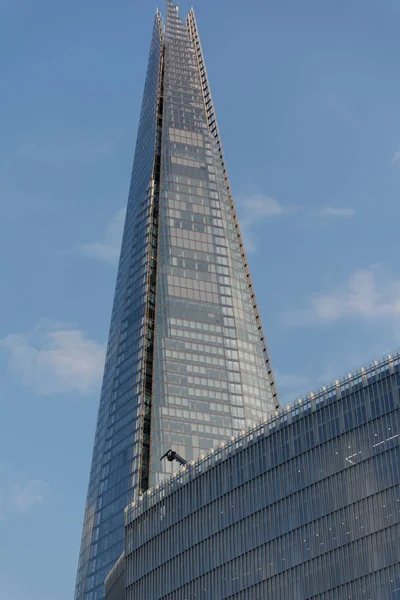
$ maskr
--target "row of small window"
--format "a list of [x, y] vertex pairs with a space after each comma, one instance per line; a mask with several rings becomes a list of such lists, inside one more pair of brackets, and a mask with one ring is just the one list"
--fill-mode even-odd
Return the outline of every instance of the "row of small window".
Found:
[[214, 389], [210, 392], [209, 388], [204, 388], [194, 387], [196, 388], [175, 386], [169, 384], [167, 390], [162, 395], [163, 403], [169, 403], [168, 399], [171, 399], [172, 404], [177, 403], [175, 398], [183, 397], [183, 391], [188, 399], [198, 398], [226, 402], [236, 401], [236, 396], [238, 400], [237, 404], [241, 404], [242, 394], [235, 396], [236, 395], [231, 395], [226, 392]]
[[[165, 83], [165, 87], [167, 91], [174, 88], [174, 86], [185, 86], [183, 87], [198, 89], [199, 81], [197, 70], [195, 66], [195, 59], [188, 47], [186, 52], [184, 51], [178, 52], [178, 46], [171, 46], [167, 41], [166, 48], [166, 62]], [[188, 61], [187, 67], [184, 61]]]
[[[167, 228], [162, 227], [158, 236], [158, 243], [161, 256], [164, 254], [175, 256], [180, 256], [189, 258], [188, 251], [197, 253], [202, 251], [202, 255], [198, 255], [198, 260], [204, 261], [208, 263], [216, 263], [216, 255], [221, 256], [228, 256], [227, 247], [231, 253], [237, 253], [236, 242], [230, 244], [223, 235], [222, 237], [211, 234], [202, 233], [198, 231], [189, 231], [172, 228], [169, 232]], [[181, 246], [182, 248], [180, 255], [176, 249], [165, 253], [165, 248], [170, 248], [170, 246]], [[205, 249], [194, 245], [197, 242], [208, 245]], [[234, 270], [242, 273], [242, 265]], [[186, 243], [189, 239], [193, 245]]]
[[[179, 369], [179, 367], [177, 364], [180, 374], [191, 374], [208, 377], [217, 380], [240, 381], [240, 377], [236, 378], [240, 373], [239, 367], [239, 363], [237, 362], [227, 360], [225, 365], [225, 369], [220, 369], [214, 370], [208, 367], [200, 366], [202, 365], [188, 363], [184, 365], [184, 370]], [[223, 372], [227, 370], [229, 372]]]
[[223, 236], [222, 221], [219, 226], [217, 219], [214, 219], [214, 223], [208, 224], [200, 223], [190, 220], [182, 220], [170, 217], [169, 217], [168, 221], [163, 219], [162, 224], [167, 228], [169, 225], [169, 234], [174, 237], [189, 238], [210, 243], [213, 241], [213, 237], [218, 235]]
[[201, 168], [185, 166], [178, 164], [172, 163], [168, 165], [165, 161], [163, 164], [163, 172], [169, 176], [174, 175], [184, 178], [188, 180], [194, 180], [197, 182], [203, 182], [203, 187], [209, 187], [213, 186], [216, 179], [215, 174], [209, 173], [206, 167]]
[[[212, 395], [215, 389], [227, 390], [229, 392], [235, 394], [242, 395], [242, 387], [240, 383], [233, 383], [234, 378], [230, 376], [226, 382], [226, 380], [222, 380], [206, 378], [194, 377], [184, 375], [176, 376], [169, 375], [168, 376], [168, 389], [173, 393], [175, 393], [170, 390], [178, 388], [176, 387], [186, 388], [191, 385], [200, 386], [211, 391], [208, 392]], [[157, 381], [154, 385], [157, 386]]]
[[[208, 157], [205, 149], [197, 146], [180, 143], [170, 143], [166, 149], [169, 155], [174, 157], [177, 159], [185, 159], [194, 161], [205, 164], [203, 166], [213, 166], [214, 164], [213, 159]], [[203, 179], [202, 183], [203, 185], [198, 187], [206, 187], [206, 183]], [[203, 195], [201, 191], [199, 195]], [[187, 200], [190, 202], [190, 199]]]
[[[164, 290], [171, 296], [180, 297], [184, 299], [195, 300], [202, 300], [206, 302], [212, 302], [215, 304], [220, 304], [218, 298], [221, 298], [221, 305], [232, 306], [232, 296], [236, 297], [236, 301], [248, 300], [242, 297], [241, 290], [238, 290], [232, 287], [220, 284], [217, 285], [199, 280], [180, 278], [182, 286], [169, 284], [167, 290]], [[163, 295], [159, 293], [158, 299], [163, 300]], [[212, 299], [210, 299], [210, 292], [212, 295]], [[213, 297], [217, 296], [217, 300]]]
[[205, 162], [191, 159], [174, 155], [172, 155], [171, 158], [171, 162], [174, 164], [178, 164], [183, 166], [187, 166], [197, 168], [205, 168], [206, 166]]
[[196, 354], [169, 350], [165, 350], [165, 355], [167, 359], [173, 359], [176, 361], [183, 362], [189, 364], [201, 363], [211, 365], [218, 367], [226, 367], [226, 360], [218, 358], [214, 356], [210, 356], [202, 353]]
[[[194, 377], [186, 374], [178, 376], [172, 375], [168, 376], [168, 388], [169, 390], [171, 383], [174, 388], [177, 386], [185, 387], [193, 385], [198, 386], [204, 389], [208, 389], [211, 396], [212, 397], [215, 388], [225, 390], [229, 389], [233, 384], [229, 383], [234, 381], [239, 382], [241, 381], [240, 374], [228, 372], [224, 370], [222, 374], [218, 374], [218, 380], [216, 375], [211, 378], [209, 373], [202, 376], [196, 376]], [[236, 388], [241, 390], [241, 386]], [[201, 375], [200, 373], [195, 375]]]
[[[167, 406], [176, 404], [180, 405], [177, 394], [180, 392], [188, 392], [189, 401], [182, 400], [182, 406], [191, 406], [191, 401], [197, 399], [206, 400], [209, 406], [210, 401], [214, 402], [218, 401], [223, 402], [227, 402], [229, 407], [233, 409], [237, 406], [243, 406], [243, 395], [239, 394], [228, 394], [224, 392], [219, 392], [215, 390], [210, 391], [210, 388], [202, 388], [198, 387], [194, 388], [180, 388], [182, 387], [168, 385], [167, 394], [162, 396], [162, 405], [167, 405]], [[260, 391], [256, 390], [257, 394], [245, 396], [245, 400], [246, 410], [259, 406], [258, 401], [263, 395], [263, 390]], [[231, 411], [224, 408], [224, 412], [229, 413]], [[234, 416], [238, 416], [234, 411]]]
[[[202, 367], [198, 363], [208, 364], [218, 367], [223, 367], [232, 370], [240, 371], [246, 375], [244, 380], [251, 385], [255, 385], [257, 381], [258, 376], [255, 372], [254, 366], [261, 368], [265, 366], [261, 357], [258, 361], [256, 356], [251, 356], [246, 354], [246, 357], [241, 358], [241, 363], [236, 362], [229, 358], [228, 350], [225, 353], [227, 359], [221, 359], [203, 354], [198, 355], [170, 350], [165, 350], [165, 356], [170, 359], [174, 359], [177, 363], [176, 365], [170, 363], [173, 361], [166, 361], [166, 368], [174, 372], [181, 365], [188, 365], [185, 369], [187, 373], [192, 372], [205, 373], [209, 372]], [[250, 358], [247, 360], [247, 355]]]
[[[254, 352], [254, 343], [247, 342], [234, 336], [232, 337], [226, 337], [224, 340], [224, 348], [217, 346], [207, 345], [189, 342], [185, 340], [166, 339], [164, 340], [165, 348], [183, 350], [183, 347], [187, 351], [189, 350], [200, 353], [207, 353], [213, 355], [226, 356], [225, 351], [230, 349], [235, 350], [241, 350], [249, 352]], [[258, 341], [256, 338], [256, 344]], [[241, 354], [240, 359], [241, 361]]]
[[[169, 327], [169, 335], [173, 336], [177, 338], [189, 338], [195, 341], [201, 342], [218, 344], [224, 347], [224, 337], [229, 334], [226, 328], [225, 328], [222, 333], [218, 335], [206, 334], [201, 332], [179, 328]], [[203, 292], [198, 295], [199, 300], [203, 299], [206, 294]]]
[[[229, 390], [229, 384], [227, 379], [221, 379], [226, 377], [225, 371], [220, 375], [220, 379], [203, 377], [195, 377], [184, 375], [175, 375], [171, 373], [168, 373], [167, 376], [168, 383], [167, 387], [168, 391], [172, 385], [175, 389], [176, 386], [187, 387], [193, 385], [196, 387], [198, 386], [203, 388], [209, 390], [209, 394], [214, 393], [210, 390], [218, 389], [223, 390]], [[240, 376], [239, 379], [240, 382]]]
[[[186, 418], [186, 422], [181, 421], [183, 418], [181, 414], [178, 414], [174, 417], [170, 415], [164, 415], [162, 420], [164, 434], [166, 435], [170, 432], [182, 433], [187, 432], [188, 427], [196, 423], [201, 426], [204, 426], [208, 424], [218, 428], [223, 428], [231, 432], [235, 426], [234, 418], [226, 417], [219, 415], [210, 415], [206, 413], [199, 413], [190, 411], [188, 416]], [[212, 447], [216, 445], [217, 441], [211, 437], [203, 447], [206, 452]], [[243, 428], [244, 420], [241, 420], [241, 425]], [[218, 441], [225, 439], [225, 437], [221, 438], [218, 438]], [[154, 412], [158, 413], [158, 409]]]
[[[222, 262], [220, 255], [216, 256], [213, 246], [212, 251], [207, 251], [205, 252], [192, 247], [184, 248], [175, 247], [170, 245], [170, 236], [160, 233], [159, 238], [159, 250], [161, 255], [165, 254], [168, 257], [177, 257], [187, 259], [192, 259], [212, 265], [214, 264], [219, 265], [227, 266], [228, 264], [226, 257]], [[168, 258], [162, 257], [163, 261], [168, 264]], [[230, 274], [229, 270], [226, 274]]]
[[[180, 68], [182, 63], [178, 62], [172, 62], [168, 65], [168, 60], [169, 56], [167, 56], [167, 66], [165, 80], [165, 86], [167, 91], [175, 86], [181, 86], [190, 89], [198, 89], [199, 85], [199, 80], [194, 66], [194, 62], [192, 59], [193, 68], [191, 69]], [[178, 65], [174, 68], [173, 66], [170, 66], [174, 64]]]
[[[215, 255], [205, 254], [201, 253], [203, 257], [212, 258], [212, 260], [204, 260], [185, 257], [187, 258], [172, 256], [170, 259], [171, 266], [167, 266], [163, 268], [163, 274], [175, 276], [181, 276], [183, 271], [185, 278], [194, 279], [199, 279], [207, 281], [217, 282], [229, 285], [231, 280], [228, 268], [220, 265], [214, 264], [215, 259]], [[181, 251], [185, 254], [185, 249]], [[199, 256], [198, 252], [195, 254]]]
[[[218, 188], [216, 184], [209, 182], [203, 186], [201, 185], [205, 180], [196, 179], [168, 173], [165, 175], [166, 179], [163, 184], [162, 192], [164, 193], [164, 190], [168, 190], [168, 194], [170, 198], [171, 193], [175, 193], [176, 196], [181, 195], [191, 198], [193, 196], [204, 196], [205, 193], [203, 188], [207, 188], [207, 196], [211, 199], [211, 195], [213, 192], [217, 199], [213, 200], [208, 200], [207, 205], [217, 209], [221, 208], [223, 205], [222, 201], [216, 201], [220, 196], [218, 193]], [[202, 190], [199, 194], [199, 187]]]
[[[178, 296], [167, 295], [167, 287], [159, 280], [158, 287], [158, 293], [156, 311], [157, 324], [160, 326], [168, 326], [168, 318], [172, 315], [178, 314], [192, 319], [196, 322], [200, 322], [204, 313], [204, 320], [207, 320], [207, 313], [216, 319], [220, 319], [221, 315], [236, 316], [236, 327], [240, 332], [240, 336], [248, 340], [245, 343], [249, 345], [248, 351], [254, 352], [254, 343], [258, 349], [260, 345], [259, 333], [255, 326], [254, 314], [249, 308], [249, 313], [244, 313], [245, 319], [239, 318], [240, 310], [243, 300], [241, 293], [235, 292], [234, 296], [225, 296], [221, 297], [221, 304], [208, 304], [200, 305], [194, 301], [189, 299], [183, 299]], [[237, 343], [232, 345], [232, 341], [229, 341], [227, 348], [238, 348]], [[168, 330], [164, 330], [167, 336]], [[239, 339], [239, 344], [243, 341]]]
[[[195, 405], [190, 407], [190, 411], [183, 410], [182, 408], [162, 407], [155, 412], [163, 416], [163, 427], [167, 425], [169, 421], [164, 417], [175, 419], [186, 419], [185, 425], [190, 427], [191, 433], [204, 433], [210, 435], [222, 436], [222, 439], [229, 436], [232, 430], [231, 426], [230, 415], [236, 418], [244, 419], [244, 413], [242, 408], [234, 407], [219, 414], [218, 411], [211, 412], [209, 406], [201, 410], [197, 410], [199, 407]], [[210, 440], [205, 448], [208, 450], [214, 445]], [[210, 413], [205, 421], [204, 417], [204, 413]], [[226, 424], [226, 428], [222, 430], [220, 428]], [[182, 427], [183, 423], [178, 423]], [[174, 425], [177, 423], [174, 421]]]
[[[220, 301], [218, 294], [214, 293], [214, 294], [207, 292], [196, 290], [172, 286], [168, 286], [168, 293], [173, 296], [186, 299], [218, 305]], [[183, 333], [182, 336], [185, 337], [190, 337]]]
[[[202, 214], [195, 210], [190, 209], [189, 211], [187, 208], [187, 202], [185, 202], [185, 206], [180, 206], [179, 211], [171, 208], [166, 209], [162, 217], [168, 217], [171, 225], [174, 225], [174, 220], [178, 220], [177, 228], [181, 226], [181, 221], [188, 222], [193, 222], [205, 225], [212, 225], [215, 219], [221, 218], [220, 210], [210, 209], [208, 215]], [[219, 216], [209, 214], [213, 211], [215, 213], [219, 213]], [[203, 206], [200, 208], [204, 208]]]
[[177, 90], [176, 88], [168, 90], [167, 95], [168, 97], [173, 98], [178, 98], [187, 102], [185, 103], [191, 105], [193, 101], [194, 102], [199, 100], [199, 95], [185, 89], [186, 90]]
[[[211, 215], [210, 208], [220, 209], [220, 202], [217, 202], [217, 205], [213, 204], [219, 199], [219, 193], [214, 189], [210, 189], [207, 180], [196, 179], [196, 181], [192, 181], [189, 188], [185, 185], [174, 182], [163, 181], [161, 206], [162, 212], [170, 207], [178, 209], [190, 210], [192, 212], [207, 215]], [[168, 216], [168, 210], [165, 215]], [[170, 174], [168, 177], [172, 177]]]
[[[215, 333], [222, 333], [223, 329], [220, 325], [213, 323], [203, 323], [199, 321], [195, 322], [181, 319], [172, 318], [168, 319], [170, 324], [189, 329], [194, 329], [192, 330], [201, 329], [199, 330]], [[229, 351], [229, 358], [236, 358], [238, 357], [233, 355], [232, 351]]]
[[[205, 224], [189, 221], [185, 221], [174, 218], [170, 218], [169, 223], [171, 236], [202, 240], [209, 243], [219, 236], [224, 237], [224, 232], [222, 220], [216, 219], [215, 218], [211, 224]], [[187, 233], [189, 232], [194, 232], [198, 234], [204, 234], [201, 236], [194, 236], [193, 233]]]
[[[245, 421], [236, 417], [227, 418], [222, 415], [215, 415], [214, 418], [206, 422], [202, 419], [198, 421], [183, 422], [179, 419], [169, 418], [165, 420], [154, 421], [152, 430], [153, 448], [156, 441], [161, 442], [161, 451], [157, 454], [163, 454], [166, 448], [179, 446], [182, 452], [181, 455], [189, 460], [197, 459], [201, 454], [205, 454], [212, 448], [214, 448], [224, 442], [232, 432], [238, 434], [241, 429], [245, 427]], [[197, 448], [201, 448], [203, 452], [193, 455], [193, 445]], [[211, 434], [207, 433], [207, 427], [212, 427]], [[159, 430], [157, 427], [163, 427]]]
[[166, 200], [166, 206], [178, 210], [188, 210], [191, 212], [197, 212], [206, 215], [213, 215], [213, 210], [217, 211], [221, 210], [218, 193], [214, 191], [210, 190], [206, 187], [200, 186], [194, 189], [191, 185], [191, 192], [186, 194], [184, 190], [177, 192], [174, 188], [170, 189], [167, 185], [162, 189], [163, 196]]
[[228, 360], [224, 368], [221, 368], [217, 366], [205, 366], [197, 364], [194, 365], [186, 361], [179, 362], [171, 361], [165, 361], [164, 364], [160, 365], [166, 381], [173, 384], [181, 384], [184, 380], [186, 384], [192, 375], [202, 378], [208, 378], [209, 380], [222, 381], [233, 381], [231, 375], [235, 375], [239, 372], [235, 370], [232, 372], [227, 370], [230, 366]]
[[180, 248], [194, 250], [202, 252], [211, 254], [215, 252], [214, 244], [194, 240], [187, 238], [182, 238], [172, 237], [167, 240], [160, 239], [161, 244], [160, 247], [160, 255], [164, 254], [163, 249], [164, 245], [166, 250], [165, 254], [169, 254], [171, 245]]
[[[216, 398], [213, 398], [214, 402], [210, 402], [209, 396], [199, 396], [197, 402], [194, 397], [186, 398], [175, 396], [170, 395], [165, 396], [163, 404], [166, 407], [179, 410], [183, 407], [189, 408], [194, 410], [198, 410], [197, 406], [203, 406], [201, 400], [208, 399], [206, 404], [207, 408], [211, 413], [215, 412], [219, 412], [227, 414], [231, 414], [231, 406], [228, 402], [224, 403], [220, 403], [216, 402]], [[227, 399], [229, 397], [226, 395]]]
[[[173, 275], [167, 275], [166, 279], [169, 286], [172, 286], [204, 291], [211, 292], [215, 292], [219, 293], [220, 289], [225, 290], [227, 284], [229, 287], [230, 279], [223, 276], [218, 276], [211, 274], [210, 275], [212, 282], [182, 276], [182, 268], [176, 268], [172, 270], [177, 274]], [[188, 274], [193, 274], [190, 270]], [[216, 282], [218, 278], [220, 281]]]
[[167, 60], [167, 77], [168, 81], [193, 81], [197, 83], [196, 70], [196, 62], [193, 53], [188, 50], [190, 49], [177, 49], [176, 47], [168, 45]]
[[[196, 196], [196, 192], [197, 188], [203, 188], [199, 195], [202, 196], [207, 195], [209, 199], [208, 205], [215, 209], [228, 208], [224, 188], [219, 189], [215, 183], [209, 181], [203, 177], [199, 177], [199, 173], [197, 169], [191, 176], [180, 174], [175, 172], [171, 172], [169, 164], [165, 163], [164, 168], [162, 193], [168, 195], [169, 198], [182, 199], [182, 195], [187, 196], [190, 204], [192, 196]], [[225, 201], [221, 204], [221, 192]]]
[[[189, 232], [185, 230], [174, 230], [173, 228], [171, 236], [159, 235], [160, 254], [163, 255], [163, 247], [169, 248], [171, 246], [175, 246], [197, 251], [205, 252], [211, 254], [213, 258], [212, 262], [217, 262], [218, 256], [226, 257], [236, 252], [235, 246], [227, 247], [226, 239], [207, 234], [203, 234], [195, 231]], [[239, 272], [242, 277], [242, 269]], [[235, 277], [231, 277], [233, 282]]]
[[196, 272], [196, 274], [205, 273], [217, 274], [220, 276], [228, 276], [229, 272], [228, 268], [218, 264], [216, 264], [216, 259], [215, 255], [187, 249], [180, 249], [172, 246], [171, 251], [172, 251], [169, 260], [172, 267], [166, 267], [166, 274], [172, 274], [176, 273], [174, 267], [184, 268]]

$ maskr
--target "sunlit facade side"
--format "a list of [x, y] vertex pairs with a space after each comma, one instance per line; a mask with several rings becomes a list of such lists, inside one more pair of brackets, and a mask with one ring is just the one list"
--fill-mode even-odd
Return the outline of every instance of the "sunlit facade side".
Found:
[[278, 402], [271, 386], [269, 360], [261, 344], [262, 330], [254, 312], [255, 300], [249, 290], [249, 280], [243, 260], [243, 248], [230, 200], [221, 152], [208, 122], [208, 114], [205, 109], [207, 82], [201, 74], [199, 63], [201, 55], [193, 11], [190, 15], [192, 28], [180, 18], [177, 7], [169, 1], [164, 39], [163, 72], [163, 112], [161, 138], [161, 174], [159, 210], [153, 379], [151, 418], [150, 486], [154, 486], [173, 471], [174, 465], [159, 459], [170, 446], [189, 461], [219, 442], [273, 413]]
[[400, 403], [400, 358], [398, 354], [372, 364], [299, 401], [294, 407], [212, 452], [126, 509], [126, 600], [262, 600], [266, 598], [304, 600], [390, 600], [400, 599]]
[[166, 26], [158, 12], [155, 19], [137, 140], [111, 322], [79, 558], [75, 600], [103, 600], [105, 576], [122, 552], [124, 535], [123, 508], [136, 497], [171, 474], [176, 467], [168, 461], [160, 462], [160, 457], [171, 447], [189, 461], [221, 441], [273, 413], [279, 401], [230, 188], [195, 18], [192, 10], [184, 22], [179, 16], [178, 7], [168, 0]]

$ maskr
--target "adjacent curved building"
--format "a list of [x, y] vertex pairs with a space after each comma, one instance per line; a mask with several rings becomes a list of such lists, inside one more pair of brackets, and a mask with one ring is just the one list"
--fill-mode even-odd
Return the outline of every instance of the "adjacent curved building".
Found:
[[157, 11], [154, 25], [135, 154], [109, 336], [80, 551], [75, 600], [102, 600], [105, 576], [123, 549], [123, 508], [138, 495], [172, 473], [174, 466], [159, 459], [171, 446], [189, 461], [221, 441], [273, 413], [279, 401], [230, 187], [194, 13], [190, 12], [185, 21], [180, 18], [177, 6], [168, 0], [166, 25]]
[[[287, 411], [243, 434], [207, 455], [167, 482], [152, 490], [125, 511], [126, 532], [125, 567], [126, 600], [400, 600], [400, 358], [399, 354], [374, 363], [305, 398]], [[107, 584], [111, 590], [113, 577], [111, 573]]]

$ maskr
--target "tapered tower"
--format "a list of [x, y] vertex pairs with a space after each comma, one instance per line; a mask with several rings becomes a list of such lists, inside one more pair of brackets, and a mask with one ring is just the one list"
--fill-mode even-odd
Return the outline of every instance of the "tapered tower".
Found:
[[184, 22], [179, 16], [178, 7], [168, 0], [166, 25], [157, 11], [155, 19], [131, 181], [111, 322], [87, 499], [77, 577], [75, 600], [102, 600], [105, 577], [123, 549], [124, 530], [123, 509], [138, 494], [159, 482], [177, 467], [159, 459], [170, 447], [190, 461], [205, 451], [273, 413], [279, 402], [269, 357], [230, 187], [195, 17], [192, 9]]

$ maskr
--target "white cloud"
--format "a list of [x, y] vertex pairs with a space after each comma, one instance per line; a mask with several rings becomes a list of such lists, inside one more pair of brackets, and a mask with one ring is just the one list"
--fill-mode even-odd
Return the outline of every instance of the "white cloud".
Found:
[[320, 216], [324, 217], [335, 218], [351, 218], [355, 216], [356, 212], [354, 208], [343, 208], [323, 207], [319, 212]]
[[286, 318], [287, 324], [304, 325], [323, 322], [332, 323], [347, 317], [359, 318], [371, 322], [385, 322], [391, 325], [396, 335], [400, 340], [400, 279], [393, 276], [385, 271], [382, 267], [373, 266], [365, 270], [359, 270], [352, 274], [348, 280], [334, 291], [316, 295], [310, 298], [309, 307], [289, 313]]
[[286, 209], [278, 202], [274, 199], [260, 194], [256, 194], [249, 197], [243, 201], [243, 205], [246, 210], [245, 218], [251, 219], [253, 221], [260, 219], [266, 219], [283, 214]]
[[102, 240], [79, 244], [76, 249], [84, 256], [88, 258], [94, 259], [111, 264], [116, 264], [119, 257], [123, 230], [125, 219], [126, 209], [124, 208], [118, 210], [112, 218], [107, 224], [104, 236]]
[[266, 220], [283, 215], [289, 210], [273, 198], [260, 194], [255, 194], [250, 196], [238, 198], [237, 201], [238, 211], [240, 215], [240, 226], [246, 250], [249, 254], [256, 251], [256, 237], [255, 229], [257, 224]]
[[0, 340], [0, 345], [9, 351], [9, 368], [23, 384], [33, 389], [35, 393], [44, 395], [67, 392], [73, 392], [84, 393], [100, 382], [104, 364], [105, 346], [87, 338], [85, 332], [57, 324], [50, 328], [48, 323], [42, 322], [34, 331], [26, 335], [16, 333], [11, 334]]
[[381, 281], [378, 273], [371, 269], [358, 271], [353, 274], [345, 285], [335, 292], [315, 297], [312, 302], [317, 318], [332, 321], [347, 315], [354, 315], [369, 319], [392, 318], [400, 316], [400, 280], [392, 279]]
[[29, 480], [25, 486], [22, 486], [18, 484], [13, 484], [11, 490], [11, 498], [13, 506], [18, 512], [26, 512], [35, 505], [43, 502], [46, 496], [51, 490], [51, 486], [47, 483], [41, 480]]
[[43, 480], [38, 479], [34, 480], [29, 480], [24, 484], [17, 483], [4, 485], [0, 490], [0, 521], [5, 520], [11, 516], [19, 514], [27, 513], [37, 505], [43, 503], [52, 490], [51, 486]]
[[399, 150], [395, 152], [394, 153], [391, 160], [392, 164], [399, 164], [400, 166], [400, 150]]

